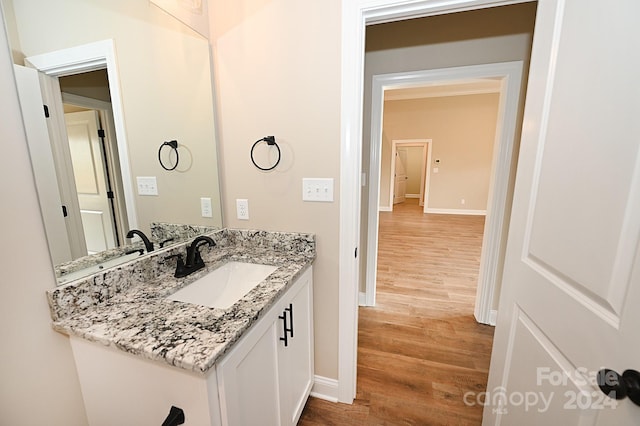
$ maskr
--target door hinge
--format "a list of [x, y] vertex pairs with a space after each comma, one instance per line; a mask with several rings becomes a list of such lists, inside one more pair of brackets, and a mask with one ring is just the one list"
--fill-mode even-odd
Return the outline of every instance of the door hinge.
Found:
[[109, 199], [113, 199], [114, 197], [114, 192], [112, 191], [107, 191], [107, 198]]
[[49, 109], [47, 105], [43, 105], [44, 109], [45, 118], [49, 118], [50, 116]]
[[357, 258], [358, 254], [358, 246], [357, 248], [356, 246], [355, 251], [354, 257]]
[[67, 217], [68, 215], [66, 206], [62, 205], [62, 207], [63, 217]]
[[98, 129], [98, 137], [103, 138], [105, 137], [105, 131], [102, 129]]

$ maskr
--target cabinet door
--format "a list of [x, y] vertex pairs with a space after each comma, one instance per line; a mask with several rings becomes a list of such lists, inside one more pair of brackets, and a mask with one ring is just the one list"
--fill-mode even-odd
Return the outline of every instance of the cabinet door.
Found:
[[220, 389], [221, 414], [225, 425], [262, 426], [281, 425], [279, 406], [277, 346], [279, 329], [278, 322], [268, 321], [257, 324], [259, 330], [253, 329], [240, 344], [219, 363], [217, 372]]
[[[287, 324], [291, 328], [291, 317], [293, 320], [292, 333], [289, 333], [287, 347], [280, 341], [278, 345], [278, 360], [280, 375], [280, 393], [283, 425], [296, 425], [313, 384], [313, 337], [311, 268], [299, 279], [303, 282], [301, 287], [296, 285], [293, 293], [285, 299], [284, 308], [284, 313], [287, 317]], [[282, 324], [278, 323], [278, 327], [282, 328]], [[291, 307], [291, 311], [285, 310]]]

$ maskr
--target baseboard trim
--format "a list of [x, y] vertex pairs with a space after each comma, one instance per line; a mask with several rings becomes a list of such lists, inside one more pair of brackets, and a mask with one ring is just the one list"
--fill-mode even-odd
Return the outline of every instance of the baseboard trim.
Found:
[[405, 198], [415, 199], [419, 199], [420, 198], [420, 194], [405, 194]]
[[384, 212], [391, 212], [392, 210], [392, 208], [391, 207], [383, 206], [379, 206], [379, 211]]
[[486, 215], [486, 210], [481, 210], [459, 209], [447, 209], [427, 208], [425, 213], [430, 214], [442, 214], [465, 215]]
[[336, 403], [338, 402], [339, 388], [338, 384], [338, 380], [334, 379], [327, 378], [322, 376], [314, 375], [314, 383], [310, 395], [314, 397]]

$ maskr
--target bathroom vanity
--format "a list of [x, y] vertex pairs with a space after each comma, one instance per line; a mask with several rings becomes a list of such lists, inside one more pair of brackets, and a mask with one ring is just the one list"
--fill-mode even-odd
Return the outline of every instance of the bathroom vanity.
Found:
[[[217, 243], [215, 248], [202, 247], [200, 251], [207, 267], [184, 278], [174, 278], [175, 259], [166, 257], [185, 252], [185, 243], [112, 269], [56, 288], [48, 292], [54, 328], [70, 337], [90, 425], [135, 424], [161, 424], [173, 405], [185, 412], [185, 425], [291, 425], [297, 422], [313, 384], [312, 263], [315, 257], [314, 235], [225, 229], [208, 234]], [[276, 268], [263, 279], [259, 277], [246, 294], [227, 294], [223, 307], [209, 307], [196, 296], [189, 303], [176, 296], [179, 290], [202, 284], [231, 262], [258, 265], [269, 265]]]

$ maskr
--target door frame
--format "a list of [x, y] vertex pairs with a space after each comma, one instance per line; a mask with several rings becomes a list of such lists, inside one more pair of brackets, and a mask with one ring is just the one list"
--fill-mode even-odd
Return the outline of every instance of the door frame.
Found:
[[[72, 75], [106, 68], [108, 77], [114, 128], [118, 149], [118, 155], [122, 180], [122, 188], [125, 200], [127, 221], [130, 228], [137, 228], [137, 219], [134, 189], [130, 165], [128, 145], [126, 133], [119, 74], [115, 51], [115, 43], [113, 39], [101, 41], [32, 56], [25, 58], [25, 65], [36, 69], [46, 75], [54, 78]], [[45, 91], [54, 98], [54, 105], [49, 106], [54, 109], [62, 108], [62, 102], [59, 85], [56, 87], [45, 87]], [[59, 128], [61, 124], [57, 123], [57, 134], [53, 137], [59, 137], [63, 130]], [[60, 109], [57, 115], [63, 114]]]
[[[421, 182], [420, 195], [420, 205], [423, 206], [426, 204], [428, 195], [428, 181], [429, 169], [427, 166], [431, 160], [431, 139], [405, 139], [403, 140], [392, 140], [391, 161], [390, 165], [391, 169], [390, 178], [390, 185], [394, 185], [395, 183], [394, 177], [395, 173], [395, 163], [394, 158], [397, 151], [398, 147], [423, 147], [421, 173], [420, 178]], [[394, 191], [392, 190], [394, 187], [390, 186], [390, 200], [389, 209], [385, 210], [381, 207], [377, 208], [381, 211], [393, 211]]]
[[[505, 224], [510, 182], [514, 166], [513, 155], [517, 124], [517, 113], [522, 81], [522, 61], [509, 62], [377, 75], [373, 77], [371, 122], [370, 177], [367, 236], [367, 250], [365, 286], [365, 296], [359, 295], [359, 300], [364, 300], [364, 306], [375, 306], [376, 274], [377, 263], [380, 185], [384, 104], [384, 91], [393, 89], [452, 83], [456, 81], [472, 79], [497, 78], [501, 79], [501, 86], [492, 159], [487, 207], [474, 315], [478, 322], [495, 326], [497, 312], [493, 305], [496, 283], [501, 263], [500, 253], [506, 239]], [[426, 213], [428, 200], [423, 211]]]
[[118, 238], [121, 244], [125, 242], [126, 234], [130, 228], [128, 224], [122, 178], [121, 168], [119, 162], [119, 156], [115, 154], [118, 150], [117, 140], [111, 102], [109, 102], [64, 92], [61, 93], [63, 103], [78, 106], [85, 108], [96, 110], [100, 116], [101, 124], [105, 133], [105, 160], [110, 171], [109, 176], [111, 183], [111, 188], [114, 193], [115, 227]]
[[[357, 256], [360, 234], [360, 204], [363, 107], [364, 65], [364, 38], [367, 25], [499, 6], [530, 2], [529, 0], [368, 0], [342, 2], [341, 55], [341, 147], [340, 185], [339, 284], [338, 370], [337, 397], [340, 402], [352, 403], [356, 393], [359, 276], [359, 262]], [[553, 25], [544, 20], [544, 25], [536, 21], [534, 32], [544, 37], [553, 32]]]

